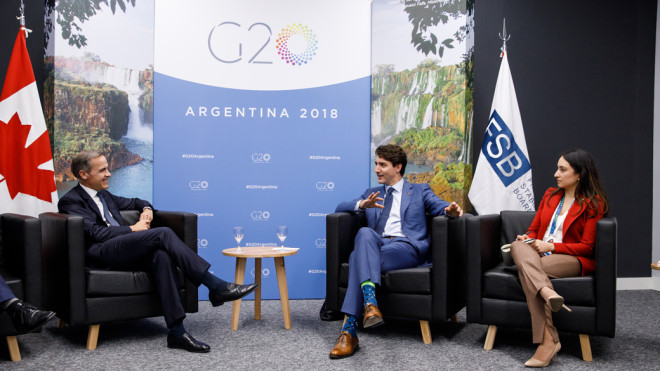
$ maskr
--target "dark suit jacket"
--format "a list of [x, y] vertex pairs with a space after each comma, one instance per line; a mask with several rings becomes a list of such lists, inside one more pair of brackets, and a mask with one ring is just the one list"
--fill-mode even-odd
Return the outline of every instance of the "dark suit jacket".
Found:
[[121, 226], [107, 226], [99, 209], [94, 201], [84, 189], [78, 184], [68, 192], [59, 200], [58, 207], [60, 213], [82, 216], [84, 220], [84, 229], [87, 248], [97, 243], [101, 243], [119, 235], [127, 234], [132, 232], [129, 226], [126, 226], [120, 215], [120, 210], [135, 210], [142, 211], [143, 208], [148, 206], [153, 208], [149, 202], [136, 198], [127, 198], [116, 196], [106, 190], [98, 191], [107, 203], [109, 211]]
[[[404, 181], [401, 198], [401, 208], [400, 213], [402, 220], [402, 231], [406, 236], [420, 252], [420, 256], [426, 257], [429, 248], [430, 238], [427, 226], [427, 213], [433, 216], [437, 216], [445, 214], [445, 208], [451, 204], [439, 198], [430, 188], [427, 183], [419, 184], [411, 183]], [[341, 203], [336, 207], [336, 212], [355, 212], [355, 206], [358, 201], [366, 199], [371, 193], [380, 191], [379, 197], [385, 196], [385, 186], [380, 186], [368, 189], [358, 198], [351, 201]], [[375, 229], [382, 211], [380, 208], [369, 208], [358, 211], [366, 213], [367, 223], [369, 228]]]
[[[568, 213], [564, 221], [562, 231], [562, 243], [554, 243], [556, 253], [576, 256], [580, 261], [582, 268], [582, 276], [591, 275], [595, 269], [595, 262], [593, 249], [595, 243], [597, 222], [604, 216], [600, 209], [597, 213], [590, 200], [584, 200], [582, 208], [576, 200], [568, 211]], [[527, 233], [530, 238], [542, 239], [551, 222], [557, 207], [564, 193], [562, 190], [554, 195], [550, 196], [557, 188], [549, 188], [546, 192], [539, 206], [534, 219]], [[587, 207], [590, 204], [592, 208]]]

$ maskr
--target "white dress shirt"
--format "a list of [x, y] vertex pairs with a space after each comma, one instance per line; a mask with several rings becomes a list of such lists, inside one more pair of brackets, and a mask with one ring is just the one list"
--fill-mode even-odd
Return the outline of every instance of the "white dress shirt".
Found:
[[[100, 199], [100, 196], [98, 195], [98, 191], [95, 190], [85, 186], [79, 183], [82, 188], [86, 191], [95, 203], [100, 211], [102, 217], [105, 223], [109, 226], [110, 226], [110, 224], [106, 219], [103, 204]], [[110, 211], [108, 211], [111, 215]]]

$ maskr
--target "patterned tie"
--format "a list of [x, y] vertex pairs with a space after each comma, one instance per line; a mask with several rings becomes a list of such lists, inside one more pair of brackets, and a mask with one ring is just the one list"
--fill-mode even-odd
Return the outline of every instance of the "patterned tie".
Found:
[[104, 216], [109, 224], [112, 226], [120, 226], [120, 225], [117, 221], [112, 215], [109, 211], [107, 204], [103, 197], [102, 197], [100, 193], [97, 193], [97, 197], [99, 197], [104, 209]]
[[375, 230], [378, 234], [382, 236], [385, 227], [390, 214], [391, 209], [393, 200], [392, 194], [395, 188], [390, 187], [387, 192], [384, 202], [384, 209], [383, 209], [377, 225]]

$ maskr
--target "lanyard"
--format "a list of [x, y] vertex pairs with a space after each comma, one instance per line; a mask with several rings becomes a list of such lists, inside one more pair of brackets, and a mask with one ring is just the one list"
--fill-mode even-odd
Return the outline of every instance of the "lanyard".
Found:
[[552, 235], [554, 233], [556, 226], [557, 220], [561, 211], [564, 202], [565, 194], [564, 194], [561, 199], [554, 216], [552, 222], [550, 231], [550, 235]]

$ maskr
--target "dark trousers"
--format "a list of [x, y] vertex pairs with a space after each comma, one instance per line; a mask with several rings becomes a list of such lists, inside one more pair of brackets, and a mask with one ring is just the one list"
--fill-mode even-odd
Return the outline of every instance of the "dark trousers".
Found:
[[201, 284], [203, 276], [211, 265], [204, 260], [179, 239], [177, 235], [168, 227], [160, 227], [116, 237], [99, 244], [92, 245], [87, 252], [87, 256], [108, 266], [113, 269], [124, 270], [144, 270], [153, 273], [158, 293], [160, 298], [165, 320], [168, 327], [177, 321], [185, 318], [185, 312], [181, 303], [176, 281], [176, 267], [179, 267], [187, 278], [197, 285]]
[[417, 250], [407, 238], [398, 237], [392, 239], [380, 237], [372, 228], [362, 227], [358, 232], [355, 239], [354, 249], [349, 258], [349, 280], [346, 295], [342, 307], [341, 312], [359, 317], [363, 311], [363, 296], [361, 288], [361, 283], [368, 280], [380, 286], [381, 280], [381, 273], [396, 269], [408, 268], [417, 266], [421, 263]]
[[0, 276], [0, 303], [10, 299], [15, 298], [15, 296], [4, 279]]

